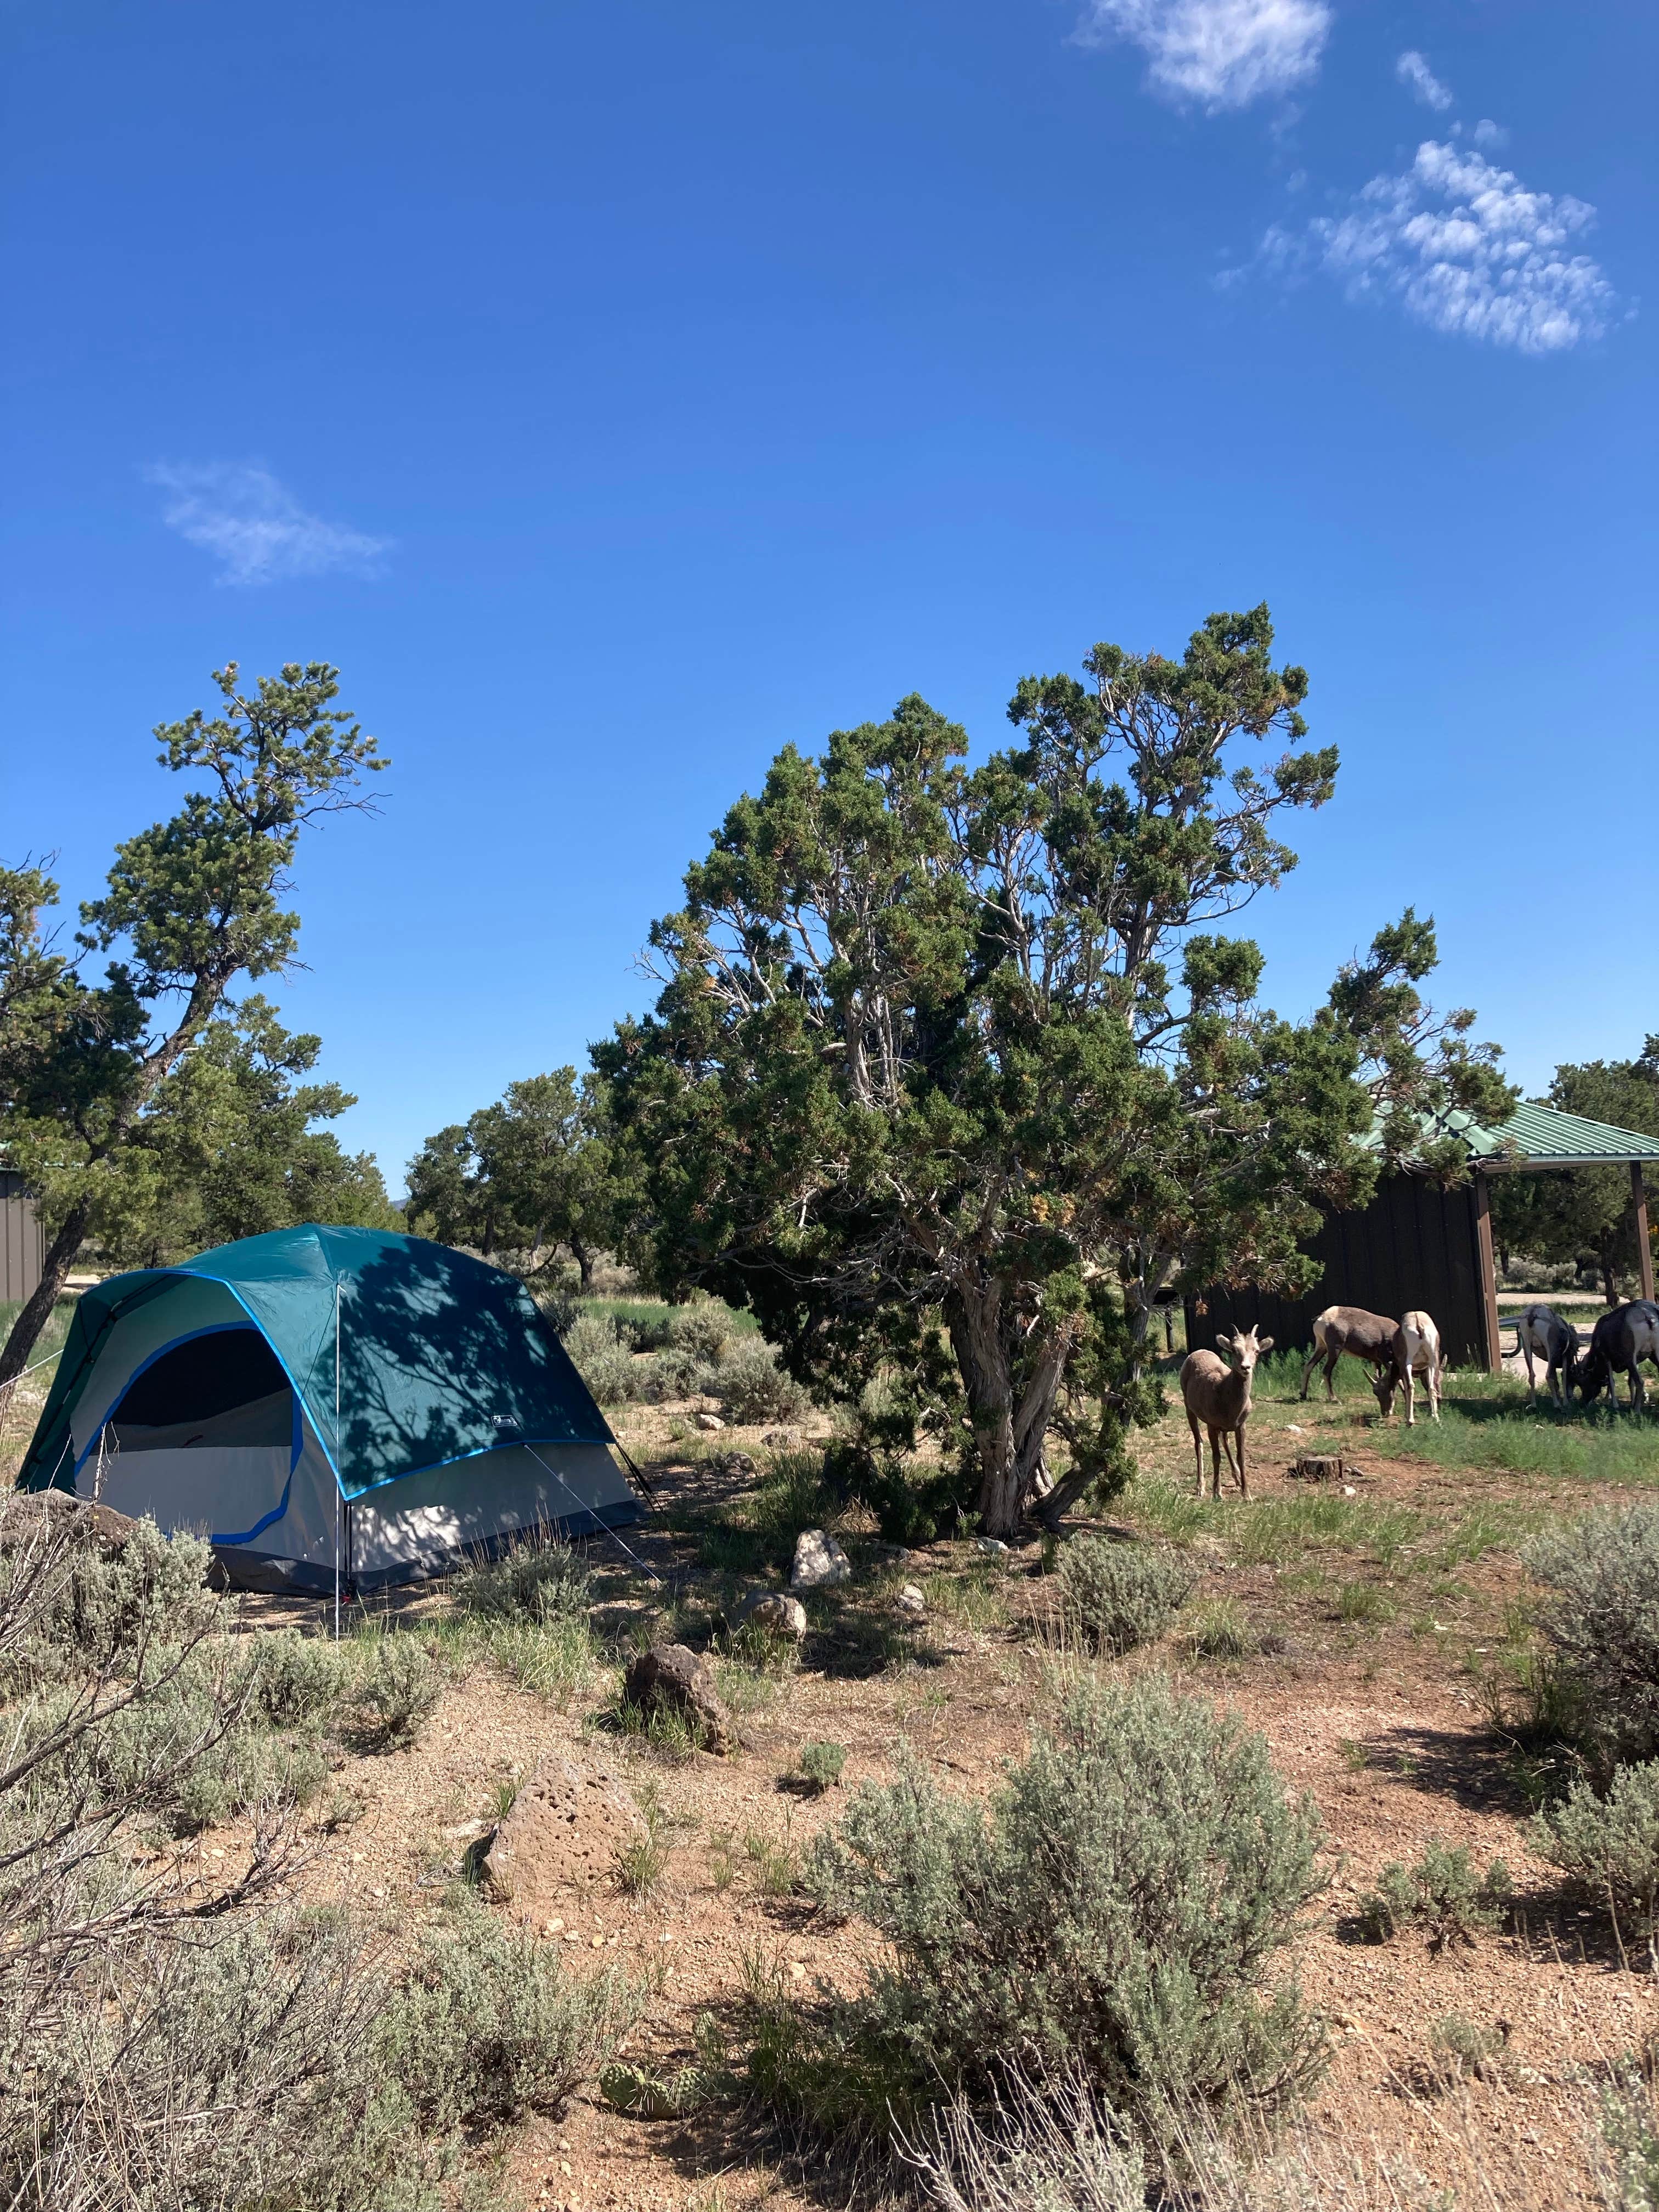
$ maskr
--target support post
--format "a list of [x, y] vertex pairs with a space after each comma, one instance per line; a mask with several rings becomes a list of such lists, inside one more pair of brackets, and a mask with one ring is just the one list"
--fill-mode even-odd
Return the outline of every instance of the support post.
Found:
[[1490, 1215], [1488, 1177], [1478, 1170], [1474, 1175], [1477, 1262], [1480, 1285], [1485, 1360], [1488, 1371], [1495, 1373], [1502, 1370], [1494, 1248]]
[[1650, 1241], [1644, 1184], [1641, 1163], [1633, 1161], [1630, 1164], [1641, 1297], [1650, 1301], [1655, 1298], [1655, 1273], [1652, 1247]]

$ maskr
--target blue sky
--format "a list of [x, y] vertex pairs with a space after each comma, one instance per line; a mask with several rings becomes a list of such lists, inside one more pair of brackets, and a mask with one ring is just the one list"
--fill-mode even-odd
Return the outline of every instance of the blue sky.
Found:
[[5, 405], [0, 854], [53, 851], [71, 896], [94, 890], [113, 842], [176, 803], [147, 732], [210, 696], [209, 670], [325, 657], [393, 759], [379, 818], [331, 824], [302, 856], [305, 971], [276, 993], [290, 1022], [323, 1033], [327, 1073], [362, 1095], [342, 1134], [378, 1152], [394, 1186], [417, 1142], [647, 1003], [635, 954], [722, 811], [786, 740], [806, 746], [918, 690], [991, 746], [1019, 676], [1075, 665], [1097, 638], [1173, 651], [1209, 609], [1271, 602], [1285, 655], [1309, 667], [1313, 732], [1343, 750], [1338, 800], [1297, 826], [1302, 869], [1250, 918], [1281, 1011], [1316, 1004], [1335, 964], [1409, 900], [1439, 919], [1444, 1000], [1473, 1004], [1529, 1086], [1561, 1059], [1630, 1053], [1658, 1022], [1652, 939], [1653, 171], [1649, 127], [1659, 17], [1650, 7], [1481, 0], [888, 0], [818, 6], [605, 4], [91, 4], [4, 11]]

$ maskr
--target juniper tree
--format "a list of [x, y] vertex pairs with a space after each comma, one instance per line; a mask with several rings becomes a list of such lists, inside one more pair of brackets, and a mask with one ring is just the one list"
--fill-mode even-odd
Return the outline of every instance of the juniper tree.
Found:
[[573, 1066], [510, 1084], [502, 1099], [428, 1139], [409, 1169], [410, 1216], [446, 1242], [470, 1246], [531, 1276], [544, 1269], [559, 1244], [568, 1245], [579, 1267], [584, 1294], [591, 1289], [594, 1260], [617, 1234], [619, 1197], [605, 1133], [603, 1092], [591, 1077], [580, 1081]]
[[[1403, 1094], [1407, 1071], [1382, 1064], [1415, 991], [1391, 942], [1350, 969], [1350, 997], [1296, 1024], [1259, 1005], [1259, 949], [1216, 927], [1295, 865], [1278, 822], [1331, 797], [1336, 748], [1304, 748], [1305, 672], [1273, 665], [1268, 611], [1210, 616], [1178, 659], [1097, 645], [1085, 675], [1027, 678], [1008, 708], [1019, 739], [972, 769], [963, 732], [914, 695], [887, 721], [833, 733], [817, 760], [787, 746], [685, 876], [685, 900], [650, 936], [661, 994], [651, 1017], [623, 1024], [594, 1054], [641, 1189], [635, 1247], [664, 1288], [704, 1285], [753, 1308], [794, 1372], [824, 1395], [852, 1397], [879, 1374], [886, 1394], [878, 1439], [902, 1448], [929, 1423], [966, 1440], [982, 1527], [1006, 1538], [1033, 1507], [1053, 1519], [1086, 1484], [1122, 1480], [1126, 1428], [1154, 1409], [1144, 1369], [1154, 1302], [1183, 1286], [1224, 1279], [1299, 1288], [1310, 1269], [1298, 1246], [1325, 1203], [1363, 1204], [1380, 1164], [1366, 1138], [1388, 1082]], [[1477, 1058], [1466, 1075], [1439, 1053], [1451, 1092], [1478, 1091], [1489, 1071]], [[1056, 1484], [1044, 1448], [1057, 1423], [1071, 1470]]]
[[[106, 1206], [118, 1217], [141, 1125], [161, 1087], [202, 1042], [235, 979], [282, 973], [295, 959], [300, 917], [283, 906], [301, 828], [327, 814], [365, 806], [361, 779], [386, 763], [349, 714], [334, 709], [337, 672], [325, 664], [289, 665], [244, 693], [233, 662], [214, 676], [224, 708], [158, 726], [161, 765], [193, 780], [178, 811], [118, 846], [104, 896], [83, 905], [73, 955], [60, 951], [41, 921], [58, 890], [42, 871], [27, 866], [0, 875], [0, 1153], [30, 1182], [50, 1234], [41, 1284], [22, 1309], [0, 1354], [0, 1387], [21, 1371], [77, 1256]], [[95, 955], [113, 953], [100, 981], [82, 972]]]

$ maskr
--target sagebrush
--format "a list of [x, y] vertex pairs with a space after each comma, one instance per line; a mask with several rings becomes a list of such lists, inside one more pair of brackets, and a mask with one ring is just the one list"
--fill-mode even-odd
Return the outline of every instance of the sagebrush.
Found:
[[752, 2069], [763, 2090], [827, 2127], [878, 2129], [961, 2089], [972, 2097], [994, 2094], [1000, 2069], [1015, 2055], [1039, 2067], [1079, 2063], [1108, 2100], [1151, 2126], [1168, 2100], [1278, 2101], [1309, 2082], [1322, 2064], [1323, 2033], [1288, 1976], [1268, 1993], [1263, 1978], [1317, 1887], [1318, 1820], [1310, 1802], [1288, 1803], [1261, 1738], [1152, 1676], [1123, 1688], [1085, 1684], [988, 1806], [945, 1796], [914, 1765], [891, 1785], [864, 1787], [837, 1829], [819, 1833], [806, 1856], [805, 1882], [829, 1910], [868, 1919], [884, 1943], [860, 1993], [808, 2011], [757, 1988]]
[[1162, 1634], [1190, 1595], [1196, 1577], [1173, 1552], [1082, 1535], [1060, 1547], [1054, 1570], [1065, 1615], [1091, 1648], [1116, 1656]]

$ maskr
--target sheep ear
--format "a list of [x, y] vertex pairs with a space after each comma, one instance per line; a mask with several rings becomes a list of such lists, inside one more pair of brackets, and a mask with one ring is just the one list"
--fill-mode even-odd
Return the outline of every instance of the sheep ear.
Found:
[[1258, 1339], [1258, 1352], [1264, 1352], [1271, 1349], [1275, 1340], [1270, 1334]]
[[1236, 1339], [1233, 1332], [1224, 1332], [1218, 1334], [1216, 1340], [1217, 1345], [1224, 1351], [1231, 1352], [1235, 1347]]

